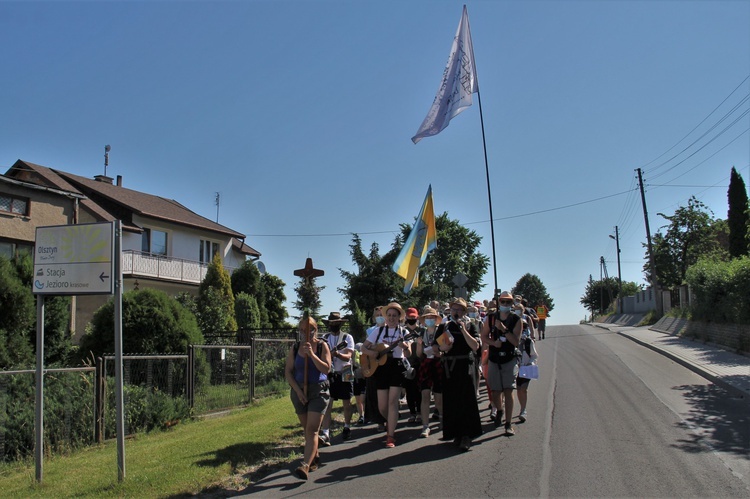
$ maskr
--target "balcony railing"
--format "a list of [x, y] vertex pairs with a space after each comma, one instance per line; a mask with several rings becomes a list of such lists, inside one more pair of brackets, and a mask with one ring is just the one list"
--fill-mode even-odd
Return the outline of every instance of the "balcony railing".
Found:
[[[123, 250], [122, 255], [122, 267], [123, 275], [150, 278], [180, 282], [199, 284], [205, 277], [209, 264], [196, 261], [175, 258], [132, 250]], [[224, 267], [230, 274], [236, 269], [232, 267]]]

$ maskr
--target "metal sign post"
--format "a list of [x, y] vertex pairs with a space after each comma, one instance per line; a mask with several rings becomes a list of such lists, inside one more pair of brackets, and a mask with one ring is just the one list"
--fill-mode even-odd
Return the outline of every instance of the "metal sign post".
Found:
[[35, 457], [36, 481], [41, 485], [43, 478], [43, 466], [44, 426], [43, 422], [44, 410], [44, 399], [43, 397], [44, 387], [44, 305], [45, 297], [42, 295], [37, 295], [37, 327], [36, 350], [36, 377], [35, 418]]
[[115, 353], [115, 371], [116, 419], [118, 479], [121, 483], [125, 477], [125, 453], [124, 444], [125, 440], [124, 419], [123, 367], [122, 350], [122, 288], [123, 284], [121, 262], [122, 239], [121, 220], [116, 220], [115, 225], [115, 263], [114, 267], [115, 289], [114, 307]]
[[[43, 479], [44, 433], [43, 417], [44, 407], [44, 295], [67, 295], [114, 294], [113, 280], [117, 279], [119, 284], [116, 300], [116, 322], [115, 327], [116, 345], [121, 345], [121, 298], [122, 290], [120, 231], [120, 221], [101, 223], [37, 227], [34, 251], [34, 271], [32, 291], [37, 297], [36, 383], [35, 412], [35, 448], [36, 482], [41, 483]], [[124, 439], [119, 422], [124, 420], [122, 410], [122, 359], [120, 351], [119, 366], [117, 410], [118, 422], [118, 462], [121, 481], [124, 476]], [[115, 226], [118, 232], [116, 253], [114, 231]], [[114, 273], [116, 263], [118, 274]]]

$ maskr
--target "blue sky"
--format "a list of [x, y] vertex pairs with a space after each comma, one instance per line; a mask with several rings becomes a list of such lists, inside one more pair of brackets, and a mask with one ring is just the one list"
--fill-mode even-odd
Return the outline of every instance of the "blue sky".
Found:
[[[483, 237], [482, 252], [491, 256], [490, 229], [479, 111], [476, 101], [439, 134], [414, 145], [411, 141], [435, 96], [459, 20], [463, 1], [283, 1], [237, 2], [0, 2], [1, 84], [0, 169], [5, 172], [18, 158], [87, 177], [103, 173], [103, 145], [111, 144], [109, 176], [123, 175], [124, 186], [177, 200], [203, 216], [216, 220], [215, 192], [222, 193], [218, 222], [246, 234], [269, 271], [285, 281], [290, 302], [296, 280], [292, 273], [310, 257], [324, 271], [323, 313], [339, 309], [343, 301], [337, 290], [343, 283], [338, 269], [353, 270], [349, 249], [352, 232], [359, 233], [367, 250], [374, 241], [386, 252], [403, 222], [412, 222], [431, 183], [437, 213], [445, 212]], [[575, 324], [587, 314], [579, 302], [590, 274], [599, 279], [599, 258], [604, 255], [610, 275], [617, 275], [614, 226], [620, 227], [623, 280], [643, 283], [645, 229], [634, 169], [643, 168], [651, 232], [665, 224], [659, 213], [671, 214], [694, 194], [722, 218], [726, 218], [728, 178], [733, 165], [748, 182], [750, 162], [749, 104], [742, 101], [750, 92], [750, 1], [562, 1], [467, 2], [483, 109], [494, 210], [499, 286], [507, 290], [527, 271], [540, 277], [556, 304], [549, 324]], [[476, 298], [490, 297], [493, 277], [488, 273], [484, 292]]]

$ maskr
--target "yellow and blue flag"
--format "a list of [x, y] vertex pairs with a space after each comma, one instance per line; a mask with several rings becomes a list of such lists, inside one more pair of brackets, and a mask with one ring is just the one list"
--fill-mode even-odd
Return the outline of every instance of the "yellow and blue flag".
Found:
[[404, 293], [408, 293], [412, 288], [418, 285], [419, 268], [423, 265], [430, 251], [437, 247], [437, 239], [431, 186], [430, 184], [423, 204], [414, 226], [407, 239], [392, 268], [394, 272], [405, 279]]

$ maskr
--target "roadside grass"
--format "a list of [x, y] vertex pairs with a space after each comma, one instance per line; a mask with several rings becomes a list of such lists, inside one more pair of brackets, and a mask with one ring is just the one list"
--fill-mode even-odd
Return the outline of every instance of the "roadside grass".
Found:
[[35, 481], [35, 466], [33, 461], [0, 465], [0, 497], [173, 497], [188, 496], [214, 488], [240, 489], [249, 485], [251, 473], [261, 465], [273, 465], [290, 461], [299, 456], [303, 443], [302, 432], [288, 397], [268, 397], [247, 408], [233, 411], [223, 416], [206, 418], [178, 425], [167, 431], [140, 434], [125, 443], [125, 479], [120, 483], [117, 479], [117, 449], [115, 441], [74, 452], [70, 455], [45, 458], [43, 465], [43, 483], [39, 486]]

